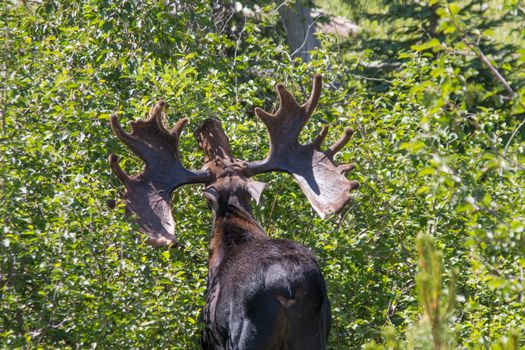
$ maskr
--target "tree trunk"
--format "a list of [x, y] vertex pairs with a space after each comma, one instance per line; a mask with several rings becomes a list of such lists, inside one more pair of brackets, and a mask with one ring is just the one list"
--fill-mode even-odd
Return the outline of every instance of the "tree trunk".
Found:
[[315, 36], [314, 37], [315, 30], [309, 7], [305, 6], [306, 0], [297, 0], [292, 4], [283, 4], [281, 0], [277, 1], [279, 7], [279, 13], [287, 34], [287, 39], [292, 55], [299, 55], [307, 63], [310, 59], [309, 51], [317, 48], [321, 45]]

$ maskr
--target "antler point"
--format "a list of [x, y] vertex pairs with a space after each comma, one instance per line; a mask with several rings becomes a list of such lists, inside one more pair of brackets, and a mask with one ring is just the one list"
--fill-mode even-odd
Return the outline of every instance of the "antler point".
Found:
[[175, 134], [178, 136], [187, 123], [188, 121], [188, 119], [187, 118], [183, 118], [178, 121], [177, 122], [170, 132], [171, 135]]
[[319, 134], [316, 139], [312, 142], [314, 149], [319, 149], [321, 145], [325, 139], [328, 133], [330, 125], [324, 125], [321, 130]]
[[169, 247], [173, 246], [177, 244], [175, 237], [168, 237], [164, 236], [154, 237], [148, 234], [148, 236], [146, 239], [146, 243], [154, 247]]
[[345, 128], [343, 134], [340, 139], [331, 146], [327, 152], [327, 154], [331, 157], [332, 157], [338, 152], [347, 144], [354, 132], [355, 131], [351, 128]]
[[120, 166], [119, 161], [118, 162], [119, 158], [114, 154], [110, 154], [108, 158], [111, 168], [115, 174], [124, 184], [126, 186], [127, 183], [129, 183], [130, 179], [129, 177]]
[[271, 119], [272, 115], [261, 108], [257, 107], [254, 110], [255, 114], [266, 124], [270, 117]]
[[110, 119], [110, 124], [113, 125], [119, 124], [119, 119], [117, 114], [116, 113], [112, 113], [114, 114], [111, 114]]
[[354, 168], [355, 170], [356, 165], [352, 163], [348, 163], [350, 164], [344, 164], [339, 166], [338, 169], [340, 173], [344, 174], [353, 170]]
[[345, 135], [349, 137], [353, 135], [354, 134], [354, 130], [352, 128], [348, 127], [349, 128], [345, 128], [344, 133]]

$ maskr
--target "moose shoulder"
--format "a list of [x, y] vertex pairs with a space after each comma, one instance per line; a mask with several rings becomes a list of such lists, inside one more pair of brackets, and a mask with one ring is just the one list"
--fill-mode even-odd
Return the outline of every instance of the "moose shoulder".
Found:
[[122, 129], [116, 117], [111, 119], [113, 129], [119, 138], [146, 163], [145, 172], [131, 178], [120, 169], [116, 156], [110, 155], [110, 162], [113, 170], [126, 187], [125, 200], [126, 208], [137, 216], [140, 231], [148, 235], [149, 243], [157, 246], [176, 242], [169, 195], [178, 186], [188, 183], [204, 183], [206, 187], [203, 194], [213, 215], [208, 267], [208, 284], [204, 314], [205, 328], [202, 335], [202, 348], [207, 349], [325, 349], [330, 325], [330, 310], [325, 283], [320, 268], [309, 249], [293, 241], [269, 239], [252, 214], [251, 198], [258, 202], [265, 184], [250, 179], [256, 174], [273, 171], [283, 171], [291, 174], [303, 190], [315, 210], [323, 217], [342, 209], [350, 199], [349, 192], [358, 186], [358, 182], [346, 180], [344, 173], [352, 169], [353, 165], [335, 165], [332, 156], [350, 140], [352, 131], [348, 128], [339, 141], [323, 152], [320, 147], [329, 130], [324, 127], [318, 138], [309, 144], [303, 145], [298, 142], [300, 132], [315, 108], [321, 92], [321, 77], [316, 74], [310, 98], [304, 105], [298, 105], [294, 98], [281, 84], [276, 85], [281, 105], [275, 115], [256, 108], [256, 113], [267, 127], [270, 140], [270, 155], [263, 161], [248, 162], [234, 158], [229, 147], [229, 141], [219, 121], [210, 118], [196, 130], [195, 135], [205, 155], [205, 164], [200, 172], [182, 168], [178, 151], [178, 138], [185, 121], [179, 122], [172, 131], [167, 131], [162, 124], [163, 103], [158, 103], [152, 110], [149, 119], [132, 124], [133, 132], [129, 135]]

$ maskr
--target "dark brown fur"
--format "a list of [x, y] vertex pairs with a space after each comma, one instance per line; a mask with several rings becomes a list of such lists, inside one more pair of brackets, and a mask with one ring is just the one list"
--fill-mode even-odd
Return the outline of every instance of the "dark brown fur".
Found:
[[212, 194], [207, 196], [214, 215], [214, 221], [210, 246], [208, 284], [204, 315], [205, 329], [202, 336], [202, 348], [207, 349], [325, 349], [330, 323], [330, 309], [324, 279], [312, 253], [305, 247], [295, 242], [284, 240], [271, 240], [253, 217], [249, 202], [248, 180], [235, 176], [218, 180], [207, 188]]

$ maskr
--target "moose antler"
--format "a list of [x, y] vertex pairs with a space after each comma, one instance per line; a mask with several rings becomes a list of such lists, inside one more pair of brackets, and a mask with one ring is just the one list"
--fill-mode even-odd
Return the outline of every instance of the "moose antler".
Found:
[[125, 186], [126, 190], [124, 200], [127, 211], [136, 215], [139, 230], [148, 236], [147, 243], [153, 246], [161, 246], [170, 245], [176, 242], [175, 231], [175, 223], [171, 209], [171, 193], [178, 186], [191, 183], [205, 183], [209, 177], [207, 171], [192, 171], [185, 168], [181, 164], [178, 144], [181, 131], [187, 122], [185, 118], [178, 121], [174, 127], [169, 131], [165, 129], [162, 123], [162, 116], [165, 102], [161, 101], [154, 106], [145, 120], [139, 120], [131, 123], [132, 130], [131, 134], [124, 131], [116, 115], [112, 116], [110, 120], [111, 126], [114, 132], [122, 142], [128, 146], [133, 152], [145, 162], [145, 168], [142, 174], [134, 176], [128, 176], [120, 167], [117, 156], [110, 154], [109, 162], [113, 171]]
[[275, 170], [290, 173], [298, 183], [313, 207], [322, 218], [340, 211], [350, 199], [349, 192], [359, 186], [358, 181], [350, 181], [343, 175], [354, 168], [353, 164], [335, 165], [333, 158], [338, 151], [347, 144], [353, 133], [352, 128], [347, 128], [340, 139], [327, 150], [323, 151], [320, 147], [328, 132], [328, 126], [324, 126], [319, 135], [313, 142], [303, 145], [299, 143], [299, 135], [305, 124], [312, 114], [320, 97], [322, 80], [321, 75], [314, 75], [312, 93], [307, 102], [300, 106], [283, 84], [277, 84], [276, 88], [278, 92], [280, 104], [276, 114], [271, 114], [259, 108], [254, 109], [257, 115], [267, 127], [270, 140], [270, 148], [269, 155], [265, 160], [247, 163], [247, 169], [251, 176], [261, 173]]

